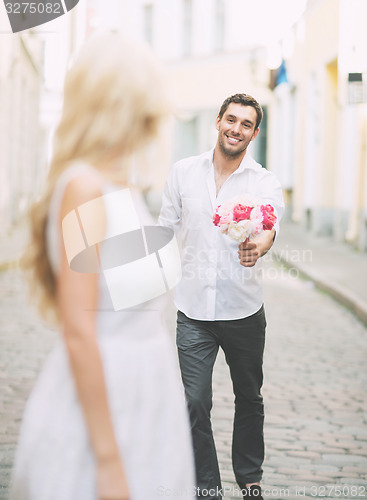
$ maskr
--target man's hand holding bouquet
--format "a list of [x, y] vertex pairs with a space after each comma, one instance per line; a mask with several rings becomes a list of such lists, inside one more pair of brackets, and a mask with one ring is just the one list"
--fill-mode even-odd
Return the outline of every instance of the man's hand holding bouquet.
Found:
[[275, 234], [274, 225], [277, 219], [272, 205], [268, 204], [262, 204], [261, 201], [250, 195], [243, 195], [230, 200], [223, 204], [218, 206], [213, 217], [213, 223], [219, 228], [222, 233], [227, 235], [232, 239], [239, 242], [239, 249], [238, 253], [241, 265], [245, 267], [251, 267], [255, 265], [258, 259], [268, 251], [272, 245]]

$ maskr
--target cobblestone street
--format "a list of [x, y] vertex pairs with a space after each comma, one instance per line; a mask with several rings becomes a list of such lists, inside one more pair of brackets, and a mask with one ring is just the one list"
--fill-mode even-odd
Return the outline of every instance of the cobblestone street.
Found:
[[[29, 0], [6, 0], [0, 7], [0, 448], [0, 500], [10, 500], [10, 492], [20, 488], [11, 500], [91, 500], [97, 463], [98, 496], [117, 496], [116, 488], [136, 500], [213, 500], [244, 500], [259, 493], [263, 500], [337, 499], [367, 500], [367, 56], [367, 0]], [[184, 280], [178, 305], [188, 315], [203, 320], [239, 318], [264, 306], [266, 321], [263, 382], [265, 457], [260, 488], [240, 490], [233, 473], [232, 446], [235, 400], [229, 368], [220, 348], [213, 368], [211, 421], [221, 476], [221, 491], [196, 489], [196, 497], [181, 490], [192, 481], [189, 433], [174, 391], [178, 375], [161, 338], [154, 302], [141, 304], [169, 289], [164, 317], [175, 350], [177, 314], [173, 288], [181, 274]], [[258, 409], [259, 374], [258, 341], [263, 342], [263, 315], [261, 328], [248, 326], [229, 342], [230, 328], [218, 333], [226, 350], [235, 382], [238, 407], [234, 458], [239, 483], [258, 478]], [[33, 264], [49, 292], [55, 288], [48, 268], [61, 271], [61, 314], [83, 332], [63, 345], [62, 334], [42, 320], [31, 302], [21, 262]], [[205, 401], [199, 386], [206, 381], [201, 369], [210, 358], [210, 343], [197, 343], [193, 325], [182, 325], [192, 332], [182, 342], [182, 365], [188, 364], [188, 384], [194, 380], [193, 400], [198, 399], [198, 434], [205, 434]], [[110, 456], [106, 395], [129, 484], [111, 488], [119, 468]], [[91, 317], [90, 297], [97, 295], [102, 313], [97, 316], [98, 343], [107, 386], [101, 397], [101, 363], [89, 360], [99, 352], [84, 331]], [[71, 275], [67, 268], [83, 273], [102, 272], [98, 289]], [[210, 442], [203, 452], [204, 475], [211, 476]], [[22, 436], [16, 479], [13, 469], [23, 416], [27, 407]], [[89, 434], [89, 402], [93, 406], [90, 426], [98, 430]], [[265, 299], [260, 295], [262, 269]], [[248, 453], [242, 464], [241, 445]], [[53, 372], [42, 371], [46, 361]], [[217, 469], [211, 479], [219, 483]], [[152, 493], [153, 482], [162, 486]]]
[[12, 270], [0, 272], [0, 302], [1, 306], [0, 317], [0, 371], [1, 387], [0, 410], [0, 500], [8, 499], [8, 486], [17, 437], [25, 403], [36, 376], [42, 364], [46, 354], [50, 349], [55, 339], [55, 334], [46, 329], [28, 305], [26, 288], [19, 272]]
[[[276, 499], [314, 498], [331, 497], [353, 500], [367, 497], [367, 404], [366, 399], [367, 375], [366, 370], [367, 330], [350, 312], [313, 287], [312, 283], [295, 278], [296, 272], [267, 264], [265, 271], [265, 302], [268, 323], [264, 373], [265, 377], [263, 393], [266, 411], [266, 455], [263, 485], [265, 497]], [[0, 500], [6, 500], [11, 467], [24, 404], [45, 356], [54, 342], [55, 334], [48, 331], [36, 318], [27, 305], [25, 288], [18, 271], [10, 270], [0, 273], [0, 297], [1, 303], [0, 322], [0, 367], [1, 387], [0, 414]], [[233, 408], [232, 388], [224, 358], [220, 353], [215, 369], [213, 421], [226, 499], [241, 499], [234, 482], [230, 457], [230, 449]], [[167, 314], [170, 327], [174, 324], [174, 313], [170, 310]]]
[[[349, 312], [329, 297], [314, 288], [311, 282], [297, 279], [295, 270], [268, 266], [265, 270], [265, 305], [268, 324], [264, 368], [265, 436], [266, 454], [264, 468], [263, 488], [267, 497], [279, 499], [298, 499], [305, 495], [313, 498], [336, 497], [347, 499], [365, 498], [367, 494], [367, 404], [366, 397], [367, 375], [366, 369], [367, 329]], [[227, 368], [222, 357], [215, 373], [216, 399], [215, 424], [220, 460], [223, 472], [222, 477], [229, 492], [227, 498], [240, 498], [238, 491], [231, 493], [234, 480], [229, 453], [231, 435], [232, 397]]]

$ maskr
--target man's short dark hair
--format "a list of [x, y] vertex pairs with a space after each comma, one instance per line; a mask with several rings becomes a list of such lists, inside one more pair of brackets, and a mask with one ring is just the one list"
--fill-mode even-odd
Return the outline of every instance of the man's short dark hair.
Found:
[[255, 127], [255, 131], [259, 126], [263, 117], [263, 112], [261, 107], [259, 103], [251, 96], [243, 93], [239, 93], [231, 96], [226, 99], [225, 100], [222, 105], [219, 112], [219, 117], [221, 120], [223, 116], [229, 105], [232, 103], [240, 104], [244, 106], [250, 106], [255, 109], [257, 114], [257, 118]]

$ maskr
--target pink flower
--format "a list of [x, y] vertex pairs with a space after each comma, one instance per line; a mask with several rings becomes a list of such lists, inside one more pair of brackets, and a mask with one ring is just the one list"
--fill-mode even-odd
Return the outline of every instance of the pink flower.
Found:
[[220, 221], [219, 227], [221, 232], [224, 233], [226, 233], [230, 224], [234, 221], [233, 220], [230, 214], [228, 215], [222, 215]]
[[218, 213], [215, 213], [213, 217], [213, 222], [215, 226], [219, 226], [220, 225], [221, 217]]
[[268, 230], [272, 229], [277, 219], [277, 218], [274, 212], [274, 208], [269, 204], [265, 205], [261, 205], [261, 207], [260, 207], [263, 217], [263, 230]]
[[238, 222], [244, 220], [249, 220], [250, 218], [252, 207], [246, 206], [244, 206], [240, 204], [239, 204], [234, 207], [233, 212], [233, 221]]
[[259, 234], [264, 230], [268, 230], [272, 229], [277, 219], [273, 208], [271, 204], [262, 205], [260, 201], [248, 195], [241, 195], [218, 206], [213, 217], [213, 224], [218, 227], [221, 233], [227, 235], [232, 239], [236, 241], [242, 242]]
[[263, 216], [260, 205], [257, 205], [252, 209], [250, 219], [254, 224], [254, 236], [260, 234], [263, 230]]

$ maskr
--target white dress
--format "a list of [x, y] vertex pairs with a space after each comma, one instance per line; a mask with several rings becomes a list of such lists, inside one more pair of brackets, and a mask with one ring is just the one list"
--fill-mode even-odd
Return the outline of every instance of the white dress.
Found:
[[[165, 301], [164, 297], [155, 298], [135, 307], [117, 311], [112, 308], [108, 289], [101, 274], [98, 311], [98, 338], [103, 364], [110, 408], [116, 436], [127, 477], [131, 500], [147, 500], [157, 498], [192, 498], [194, 489], [194, 467], [189, 423], [175, 349], [162, 317]], [[70, 368], [66, 349], [61, 338], [47, 359], [26, 406], [13, 471], [11, 493], [11, 500], [97, 500], [95, 479], [96, 473], [94, 457]], [[59, 265], [59, 246], [60, 236], [57, 223], [63, 193], [70, 179], [91, 168], [83, 165], [74, 165], [61, 176], [57, 184], [51, 201], [47, 236], [49, 256], [56, 273]], [[135, 207], [142, 224], [152, 225], [152, 221], [141, 196], [136, 192], [133, 197]], [[120, 214], [111, 205], [106, 211], [108, 225]], [[106, 183], [101, 186], [103, 194], [122, 188]]]

